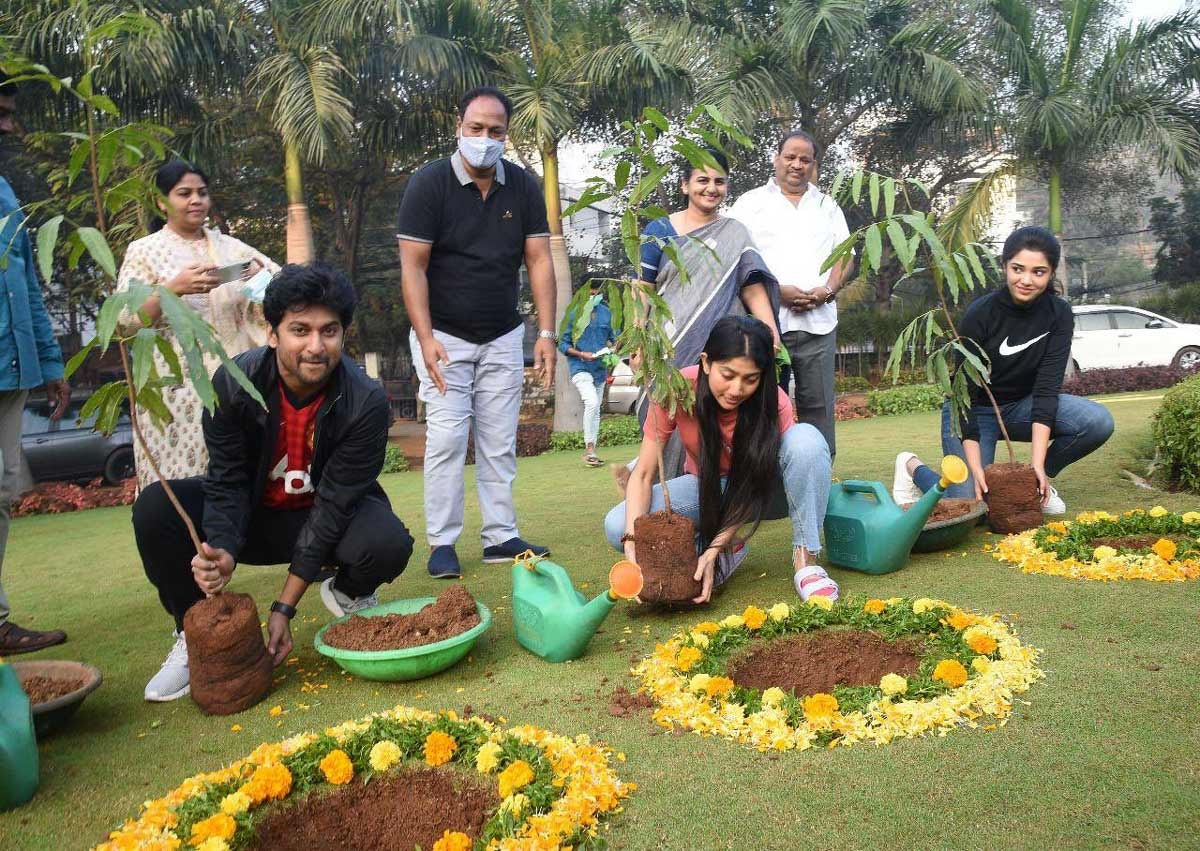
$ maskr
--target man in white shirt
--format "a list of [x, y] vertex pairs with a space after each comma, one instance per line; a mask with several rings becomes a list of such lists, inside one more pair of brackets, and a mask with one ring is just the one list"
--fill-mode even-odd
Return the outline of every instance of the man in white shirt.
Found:
[[766, 184], [740, 195], [729, 214], [746, 225], [766, 263], [781, 284], [780, 331], [791, 358], [799, 420], [816, 426], [827, 440], [831, 454], [836, 454], [834, 423], [834, 380], [837, 316], [835, 298], [849, 272], [841, 262], [824, 274], [819, 271], [825, 260], [849, 234], [844, 214], [835, 201], [811, 183], [817, 172], [817, 144], [809, 134], [798, 129], [785, 135], [774, 158], [775, 177]]

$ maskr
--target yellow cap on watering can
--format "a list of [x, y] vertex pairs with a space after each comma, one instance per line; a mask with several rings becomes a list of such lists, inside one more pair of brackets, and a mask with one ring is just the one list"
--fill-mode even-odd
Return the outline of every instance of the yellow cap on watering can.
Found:
[[959, 484], [966, 481], [968, 474], [968, 470], [964, 461], [956, 455], [948, 455], [943, 457], [941, 464], [941, 478], [939, 484], [943, 489], [952, 484]]

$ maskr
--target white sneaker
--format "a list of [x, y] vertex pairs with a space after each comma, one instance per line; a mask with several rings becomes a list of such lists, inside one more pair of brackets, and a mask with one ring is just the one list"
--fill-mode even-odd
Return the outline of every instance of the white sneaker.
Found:
[[334, 577], [321, 583], [320, 592], [322, 602], [331, 613], [339, 617], [377, 606], [379, 602], [377, 595], [371, 594], [356, 598], [349, 597], [333, 587]]
[[1043, 514], [1048, 515], [1059, 515], [1066, 514], [1067, 509], [1064, 501], [1053, 486], [1050, 486], [1050, 494], [1049, 498], [1042, 507]]
[[173, 633], [176, 640], [160, 670], [147, 684], [144, 691], [144, 700], [151, 702], [170, 702], [190, 694], [190, 677], [186, 639], [182, 631], [177, 631]]
[[908, 471], [907, 466], [909, 460], [918, 458], [914, 452], [901, 452], [896, 457], [895, 461], [892, 494], [894, 501], [899, 505], [918, 502], [924, 493], [916, 486], [912, 477]]

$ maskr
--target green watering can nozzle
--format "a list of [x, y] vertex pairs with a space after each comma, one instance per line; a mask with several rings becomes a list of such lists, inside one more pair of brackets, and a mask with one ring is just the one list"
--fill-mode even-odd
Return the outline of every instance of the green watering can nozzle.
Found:
[[627, 560], [620, 560], [610, 569], [608, 594], [613, 600], [622, 599], [632, 599], [640, 593], [643, 587], [643, 577], [639, 566], [634, 562]]
[[956, 455], [947, 455], [941, 461], [941, 477], [939, 484], [944, 490], [951, 484], [960, 484], [966, 481], [968, 472], [965, 462]]

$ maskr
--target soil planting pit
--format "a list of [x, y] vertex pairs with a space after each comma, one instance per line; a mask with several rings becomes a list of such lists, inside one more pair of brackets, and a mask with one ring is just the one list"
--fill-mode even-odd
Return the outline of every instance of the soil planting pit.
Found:
[[481, 622], [475, 600], [462, 584], [456, 583], [439, 595], [435, 602], [413, 614], [392, 614], [376, 616], [353, 616], [328, 628], [322, 640], [329, 646], [347, 650], [366, 651], [395, 650], [432, 644], [464, 633]]
[[83, 677], [63, 679], [35, 675], [20, 680], [21, 687], [28, 697], [31, 705], [35, 706], [46, 703], [73, 692], [83, 687], [86, 681]]
[[1038, 481], [1032, 467], [1022, 464], [1005, 464], [990, 464], [984, 472], [989, 490], [986, 496], [989, 510], [989, 524], [994, 531], [1005, 534], [1019, 533], [1040, 526], [1044, 521], [1041, 509], [1041, 498], [1038, 493]]
[[271, 690], [274, 665], [264, 642], [258, 612], [253, 598], [246, 594], [223, 593], [198, 602], [187, 611], [184, 621], [189, 660], [191, 695], [198, 707], [207, 714], [224, 715], [242, 711], [256, 704]]
[[1148, 535], [1135, 535], [1120, 537], [1101, 537], [1093, 539], [1089, 542], [1093, 547], [1108, 546], [1118, 550], [1150, 550], [1158, 540], [1165, 538], [1179, 543], [1173, 536]]
[[412, 851], [417, 847], [429, 851], [446, 830], [461, 832], [475, 840], [500, 801], [489, 783], [448, 768], [415, 768], [373, 778], [369, 784], [355, 782], [324, 795], [314, 795], [302, 803], [275, 811], [258, 826], [252, 849], [268, 851], [311, 851], [315, 849], [345, 849], [349, 851]]
[[[951, 520], [963, 516], [972, 511], [976, 504], [975, 500], [965, 499], [943, 498], [937, 503], [927, 519], [926, 525]], [[901, 506], [904, 511], [910, 510], [916, 503], [909, 503]]]
[[634, 526], [634, 538], [637, 562], [642, 571], [643, 585], [640, 597], [643, 601], [674, 605], [689, 604], [701, 593], [702, 585], [694, 580], [698, 557], [695, 540], [695, 527], [689, 518], [673, 513], [658, 512], [637, 517]]
[[832, 692], [836, 685], [852, 687], [878, 684], [882, 676], [891, 673], [909, 677], [918, 670], [920, 662], [920, 643], [916, 640], [887, 641], [876, 633], [853, 630], [827, 630], [810, 635], [803, 635], [762, 644], [743, 652], [729, 663], [730, 676], [738, 686], [763, 690], [775, 686], [799, 696]]

